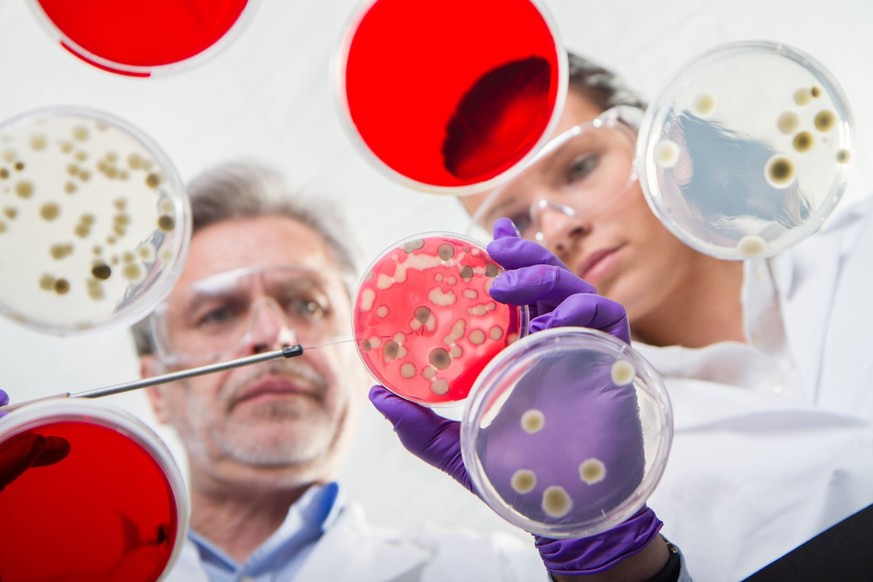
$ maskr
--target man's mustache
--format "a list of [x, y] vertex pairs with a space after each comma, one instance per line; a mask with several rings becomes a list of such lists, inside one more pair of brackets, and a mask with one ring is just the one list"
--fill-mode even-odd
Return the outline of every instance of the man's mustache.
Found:
[[225, 383], [219, 394], [220, 400], [232, 407], [238, 400], [244, 396], [249, 386], [265, 377], [272, 376], [287, 378], [304, 389], [312, 396], [318, 398], [324, 394], [328, 385], [326, 379], [311, 365], [298, 359], [287, 359], [267, 362], [260, 364], [245, 367], [239, 371], [239, 375], [234, 376], [231, 381]]

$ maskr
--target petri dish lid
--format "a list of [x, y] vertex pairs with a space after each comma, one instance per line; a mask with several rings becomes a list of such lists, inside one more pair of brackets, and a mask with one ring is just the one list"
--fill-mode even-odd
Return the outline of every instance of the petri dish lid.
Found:
[[170, 570], [179, 556], [186, 536], [189, 508], [187, 492], [181, 473], [164, 443], [142, 421], [128, 413], [86, 400], [45, 400], [21, 408], [0, 420], [0, 486], [0, 506], [4, 507], [0, 546], [0, 570], [5, 578], [41, 581], [64, 579], [111, 579], [151, 582]]
[[722, 259], [737, 260], [775, 255], [817, 231], [844, 193], [852, 152], [853, 119], [846, 96], [834, 77], [815, 58], [785, 44], [765, 41], [749, 41], [722, 45], [692, 60], [674, 77], [647, 110], [640, 129], [637, 152], [641, 187], [652, 210], [676, 236], [697, 250]]
[[466, 404], [461, 426], [462, 455], [473, 484], [484, 501], [507, 521], [531, 533], [556, 538], [586, 537], [606, 530], [628, 519], [643, 506], [659, 481], [667, 461], [673, 433], [671, 404], [662, 381], [652, 366], [629, 345], [605, 333], [588, 328], [562, 327], [531, 334], [514, 343], [492, 360], [477, 378]]
[[374, 260], [361, 280], [354, 302], [353, 331], [357, 350], [363, 362], [374, 378], [397, 395], [427, 406], [451, 405], [464, 400], [479, 373], [491, 359], [527, 331], [527, 307], [511, 306], [494, 301], [487, 292], [493, 280], [502, 270], [478, 241], [456, 234], [432, 232], [406, 238], [389, 247]]
[[335, 93], [348, 134], [367, 159], [390, 177], [410, 187], [432, 193], [461, 195], [486, 190], [521, 168], [545, 142], [559, 119], [565, 97], [567, 80], [567, 58], [550, 17], [540, 2], [533, 0], [445, 0], [436, 11], [430, 4], [400, 0], [367, 0], [353, 16], [335, 58]]
[[118, 117], [92, 109], [60, 107], [32, 110], [0, 123], [0, 314], [35, 330], [61, 335], [125, 326], [142, 318], [168, 293], [184, 265], [190, 237], [190, 208], [183, 184], [170, 160], [151, 139]]
[[119, 2], [112, 0], [80, 0], [74, 3], [63, 0], [28, 0], [31, 6], [50, 35], [72, 54], [95, 67], [117, 74], [144, 77], [177, 70], [201, 61], [225, 46], [238, 32], [252, 11], [255, 0], [156, 0], [147, 5], [131, 2]]

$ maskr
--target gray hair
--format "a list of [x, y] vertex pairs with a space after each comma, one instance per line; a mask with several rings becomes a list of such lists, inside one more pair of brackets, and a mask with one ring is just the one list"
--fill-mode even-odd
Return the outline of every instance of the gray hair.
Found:
[[[339, 210], [339, 205], [311, 192], [291, 189], [278, 170], [253, 162], [234, 161], [222, 164], [207, 171], [189, 183], [187, 191], [191, 206], [192, 222], [192, 236], [207, 226], [226, 221], [267, 216], [287, 217], [311, 228], [321, 235], [338, 266], [341, 278], [350, 297], [356, 284], [359, 258], [347, 219]], [[141, 355], [153, 353], [153, 340], [148, 316], [133, 326], [132, 331], [137, 351]]]
[[622, 105], [645, 109], [647, 105], [640, 95], [629, 88], [617, 74], [588, 58], [568, 51], [568, 87], [580, 93], [604, 111], [616, 106]]

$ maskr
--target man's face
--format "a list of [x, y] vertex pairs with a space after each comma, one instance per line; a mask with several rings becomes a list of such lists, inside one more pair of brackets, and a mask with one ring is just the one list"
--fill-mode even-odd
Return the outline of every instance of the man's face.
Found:
[[[344, 439], [362, 401], [364, 375], [351, 343], [306, 350], [300, 357], [257, 364], [188, 379], [151, 391], [158, 418], [175, 426], [188, 451], [193, 479], [205, 475], [219, 481], [263, 479], [290, 485], [329, 478]], [[323, 239], [316, 232], [294, 220], [278, 217], [262, 217], [214, 224], [194, 234], [185, 268], [167, 302], [167, 327], [176, 331], [187, 328], [189, 341], [195, 333], [211, 334], [228, 319], [232, 306], [213, 304], [210, 296], [191, 293], [215, 275], [238, 270], [259, 273], [242, 281], [231, 310], [245, 320], [245, 332], [222, 357], [231, 359], [281, 347], [289, 328], [306, 349], [350, 334], [350, 300]], [[322, 298], [319, 324], [305, 328], [292, 310], [301, 307], [286, 303], [272, 289], [274, 272], [284, 276], [296, 269], [319, 276]], [[149, 374], [153, 359], [144, 359], [144, 372]]]
[[[622, 137], [617, 130], [611, 133], [592, 131], [581, 134], [511, 180], [498, 191], [464, 197], [460, 200], [471, 215], [476, 215], [483, 203], [481, 226], [489, 229], [498, 216], [509, 216], [519, 225], [523, 236], [538, 240], [556, 254], [573, 272], [593, 285], [599, 293], [624, 305], [632, 323], [657, 309], [675, 286], [679, 285], [699, 255], [676, 238], [658, 220], [647, 205], [638, 181], [631, 182], [635, 135]], [[592, 121], [601, 114], [601, 110], [579, 93], [570, 90], [556, 133], [560, 134], [579, 124]]]

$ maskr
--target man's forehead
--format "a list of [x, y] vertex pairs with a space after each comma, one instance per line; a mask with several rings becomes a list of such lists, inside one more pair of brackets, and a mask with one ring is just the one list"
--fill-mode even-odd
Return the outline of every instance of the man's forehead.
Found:
[[286, 217], [271, 216], [220, 222], [203, 228], [193, 235], [189, 253], [177, 287], [181, 287], [217, 274], [247, 268], [282, 266], [297, 266], [317, 272], [327, 283], [341, 285], [341, 280], [336, 263], [323, 238], [319, 233], [307, 225]]

